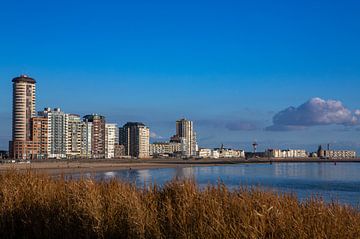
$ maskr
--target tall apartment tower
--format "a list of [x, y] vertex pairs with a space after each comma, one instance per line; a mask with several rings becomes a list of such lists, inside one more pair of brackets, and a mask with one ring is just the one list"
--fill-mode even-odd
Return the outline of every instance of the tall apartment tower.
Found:
[[92, 123], [91, 134], [92, 139], [91, 140], [92, 157], [97, 158], [105, 158], [105, 117], [100, 115], [94, 114], [90, 115], [87, 115], [83, 117], [84, 121]]
[[196, 154], [197, 143], [196, 140], [196, 135], [193, 128], [193, 122], [185, 119], [181, 119], [176, 121], [176, 136], [182, 139], [184, 145], [183, 150], [183, 154], [186, 156], [195, 156]]
[[83, 121], [80, 126], [81, 128], [81, 151], [80, 156], [84, 158], [91, 158], [92, 156], [92, 124], [91, 122]]
[[32, 145], [32, 154], [30, 158], [31, 159], [47, 159], [48, 157], [48, 142], [49, 144], [48, 135], [49, 132], [48, 127], [48, 120], [46, 117], [36, 116], [38, 117], [33, 117], [31, 120], [31, 128], [32, 134], [31, 143], [29, 142], [28, 146]]
[[68, 116], [67, 135], [68, 139], [67, 140], [67, 156], [71, 158], [76, 158], [80, 157], [81, 153], [82, 130], [81, 126], [82, 122], [80, 116], [75, 114], [69, 114]]
[[119, 129], [117, 125], [118, 124], [114, 124], [106, 123], [105, 126], [105, 158], [114, 158], [115, 156], [115, 145], [119, 144]]
[[127, 122], [123, 127], [119, 129], [120, 143], [125, 146], [125, 155], [140, 158], [148, 158], [150, 154], [149, 150], [150, 132], [149, 128], [142, 123], [136, 122]]
[[29, 141], [31, 140], [31, 118], [36, 115], [35, 105], [36, 99], [35, 92], [36, 86], [35, 88], [36, 81], [32, 78], [25, 75], [20, 75], [22, 76], [17, 77], [12, 80], [13, 84], [13, 91], [12, 128], [12, 140], [9, 145], [10, 157], [18, 159], [25, 159], [29, 158], [27, 146]]
[[58, 159], [67, 157], [68, 137], [68, 117], [69, 115], [61, 111], [60, 108], [54, 108], [54, 111], [50, 108], [45, 108], [43, 111], [38, 112], [39, 116], [46, 117], [48, 122], [48, 157], [51, 158], [58, 158]]

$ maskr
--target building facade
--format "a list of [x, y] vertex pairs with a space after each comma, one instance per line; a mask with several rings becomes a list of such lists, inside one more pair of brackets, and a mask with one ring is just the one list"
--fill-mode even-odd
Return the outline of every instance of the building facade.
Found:
[[142, 123], [138, 122], [127, 122], [123, 127], [119, 129], [120, 144], [124, 145], [126, 155], [139, 158], [149, 158], [150, 154], [149, 150], [150, 132], [149, 128]]
[[80, 123], [81, 137], [81, 142], [80, 153], [80, 157], [85, 158], [91, 158], [92, 156], [92, 123], [90, 122], [84, 121]]
[[32, 150], [32, 154], [30, 158], [31, 159], [47, 159], [48, 157], [48, 142], [49, 144], [48, 135], [49, 130], [48, 127], [48, 120], [46, 117], [42, 117], [38, 116], [39, 117], [33, 117], [31, 120], [31, 127], [32, 135], [31, 140], [33, 149]]
[[300, 149], [288, 149], [284, 150], [278, 149], [269, 149], [266, 151], [266, 155], [267, 157], [276, 158], [307, 158], [308, 156], [306, 150]]
[[20, 75], [22, 76], [17, 77], [12, 80], [13, 84], [13, 92], [12, 123], [12, 140], [9, 144], [10, 157], [17, 159], [28, 159], [31, 150], [27, 147], [31, 144], [31, 118], [36, 115], [35, 102], [36, 104], [36, 94], [35, 96], [36, 88], [36, 81], [32, 78], [25, 75]]
[[67, 138], [68, 136], [67, 143], [67, 157], [70, 158], [77, 158], [81, 157], [82, 139], [82, 122], [80, 116], [75, 114], [70, 114], [68, 115], [67, 134]]
[[48, 157], [51, 158], [62, 159], [67, 158], [69, 136], [68, 135], [68, 123], [69, 115], [63, 112], [62, 112], [60, 108], [54, 108], [53, 110], [50, 108], [45, 108], [44, 111], [38, 112], [39, 116], [47, 118], [48, 124]]
[[321, 150], [319, 155], [318, 156], [322, 158], [335, 159], [341, 159], [341, 158], [345, 159], [356, 158], [356, 152], [351, 150]]
[[193, 126], [193, 122], [185, 119], [181, 119], [176, 121], [176, 137], [177, 137], [181, 139], [182, 138], [184, 143], [183, 152], [184, 156], [188, 156], [188, 157], [192, 156], [196, 156], [197, 145], [196, 138], [196, 134], [194, 131]]
[[220, 147], [222, 148], [217, 148], [213, 150], [216, 151], [217, 151], [220, 158], [245, 158], [245, 151], [243, 150], [239, 150], [227, 148]]
[[89, 122], [92, 123], [91, 140], [91, 154], [93, 158], [105, 158], [105, 117], [100, 115], [94, 114], [90, 115], [87, 115], [83, 117], [85, 122]]
[[151, 156], [162, 155], [173, 155], [174, 153], [178, 153], [182, 152], [182, 147], [181, 143], [175, 142], [155, 142], [151, 144], [150, 145], [150, 154]]
[[126, 156], [125, 149], [124, 145], [120, 144], [115, 144], [114, 151], [114, 158], [122, 158], [122, 157]]
[[114, 124], [106, 123], [105, 126], [105, 158], [109, 158], [107, 159], [114, 158], [115, 156], [115, 145], [118, 145], [119, 143], [119, 129], [117, 125], [118, 124]]

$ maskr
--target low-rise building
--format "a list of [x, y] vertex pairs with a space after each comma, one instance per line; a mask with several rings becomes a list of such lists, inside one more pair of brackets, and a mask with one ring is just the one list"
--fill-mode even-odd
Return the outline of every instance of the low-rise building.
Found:
[[151, 144], [150, 145], [150, 154], [151, 156], [162, 155], [173, 155], [173, 154], [178, 152], [182, 152], [182, 144], [177, 142], [155, 142]]
[[336, 159], [340, 159], [342, 158], [347, 159], [352, 158], [356, 158], [356, 152], [351, 150], [321, 150], [319, 157], [323, 158], [327, 158], [332, 159], [332, 158]]
[[212, 158], [212, 154], [213, 150], [212, 149], [204, 148], [200, 148], [198, 152], [198, 156], [201, 158]]
[[284, 150], [276, 149], [269, 149], [266, 151], [266, 155], [267, 157], [276, 158], [307, 158], [308, 156], [306, 150], [298, 149], [288, 149]]
[[238, 150], [227, 148], [223, 148], [224, 147], [220, 148], [216, 148], [215, 151], [217, 151], [219, 155], [220, 158], [245, 158], [245, 151], [243, 150]]

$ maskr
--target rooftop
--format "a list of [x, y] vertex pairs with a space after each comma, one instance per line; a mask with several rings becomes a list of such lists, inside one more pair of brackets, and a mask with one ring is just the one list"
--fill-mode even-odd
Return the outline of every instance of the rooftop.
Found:
[[18, 77], [13, 78], [12, 82], [16, 83], [21, 82], [31, 83], [35, 84], [37, 82], [34, 79], [26, 75], [21, 75]]

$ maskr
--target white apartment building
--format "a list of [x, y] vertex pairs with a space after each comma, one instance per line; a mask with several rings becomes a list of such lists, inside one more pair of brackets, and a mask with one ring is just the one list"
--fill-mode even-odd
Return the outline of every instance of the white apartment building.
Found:
[[338, 159], [345, 158], [345, 159], [352, 158], [356, 158], [356, 152], [351, 150], [323, 150], [321, 157], [328, 158], [332, 159], [331, 158], [335, 159], [338, 158]]
[[68, 134], [68, 123], [69, 115], [61, 111], [60, 108], [55, 108], [52, 111], [51, 108], [45, 108], [44, 111], [39, 112], [39, 115], [47, 118], [48, 122], [48, 158], [55, 158], [59, 159], [66, 158], [67, 154], [68, 140], [69, 139]]
[[300, 149], [289, 149], [285, 150], [275, 149], [269, 149], [266, 151], [266, 155], [269, 157], [274, 158], [307, 158], [308, 156], [306, 150]]
[[138, 128], [138, 158], [149, 158], [150, 154], [149, 149], [150, 136], [150, 132], [149, 128], [145, 126], [142, 126]]
[[226, 148], [221, 148], [223, 149], [217, 149], [217, 150], [219, 153], [219, 157], [222, 158], [245, 158], [245, 151], [243, 150], [238, 150]]
[[181, 143], [173, 142], [156, 142], [151, 144], [150, 145], [150, 154], [151, 156], [165, 154], [169, 154], [167, 155], [173, 154], [177, 152], [181, 152], [182, 150]]
[[212, 154], [213, 150], [206, 148], [201, 148], [200, 150], [199, 148], [198, 155], [200, 158], [212, 158]]
[[188, 157], [192, 156], [196, 156], [197, 149], [196, 134], [194, 131], [193, 126], [193, 122], [185, 119], [181, 119], [177, 121], [176, 122], [176, 134], [179, 138], [183, 138], [186, 145], [183, 146], [184, 157], [185, 156], [189, 156]]
[[117, 124], [113, 124], [107, 123], [105, 125], [105, 158], [106, 158], [110, 159], [115, 157], [115, 145], [118, 144], [119, 144], [119, 130]]

